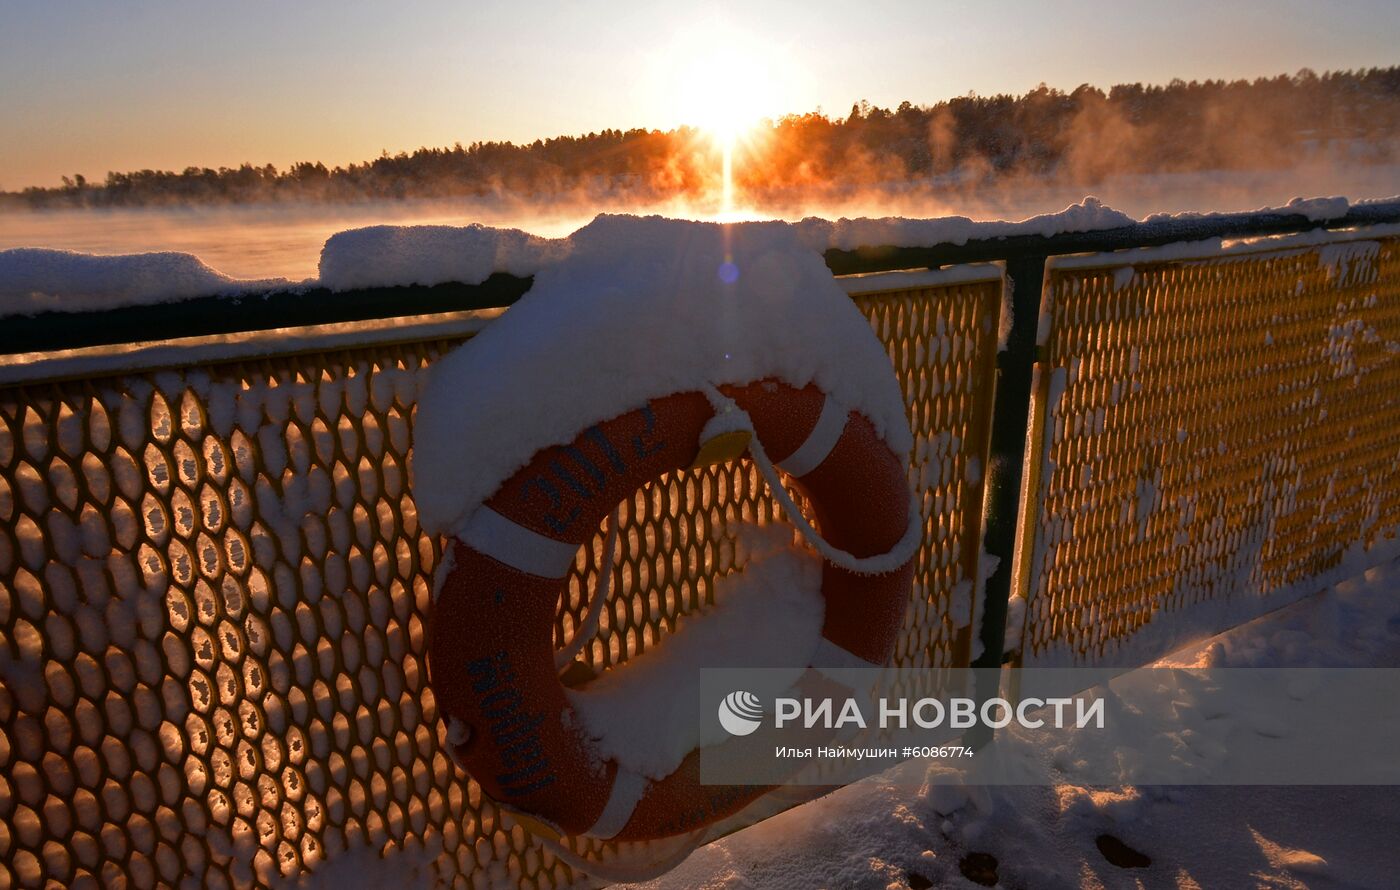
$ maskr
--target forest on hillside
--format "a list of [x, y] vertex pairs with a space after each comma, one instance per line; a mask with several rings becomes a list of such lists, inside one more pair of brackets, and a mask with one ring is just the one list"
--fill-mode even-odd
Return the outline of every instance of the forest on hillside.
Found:
[[[1400, 163], [1400, 66], [1318, 74], [1309, 70], [1250, 81], [1173, 81], [1165, 86], [1117, 85], [1106, 91], [1086, 84], [1068, 93], [1043, 86], [1023, 95], [963, 96], [925, 107], [905, 101], [893, 110], [860, 102], [843, 117], [814, 112], [764, 122], [736, 148], [734, 171], [737, 191], [751, 193], [950, 179], [965, 183], [1019, 175], [1059, 176], [1088, 185], [1114, 174], [1276, 168], [1316, 159], [1347, 163]], [[692, 197], [714, 191], [719, 173], [718, 146], [701, 131], [685, 127], [673, 130], [615, 130], [538, 140], [529, 144], [486, 142], [414, 150], [333, 168], [312, 160], [277, 169], [274, 165], [109, 172], [100, 183], [75, 173], [61, 186], [0, 193], [0, 208], [40, 208], [279, 202], [331, 202], [489, 195], [536, 199], [605, 193], [651, 199]]]

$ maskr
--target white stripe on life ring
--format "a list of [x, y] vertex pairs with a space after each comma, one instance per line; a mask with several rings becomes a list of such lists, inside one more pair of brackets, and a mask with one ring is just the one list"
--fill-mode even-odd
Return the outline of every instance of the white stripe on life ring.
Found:
[[849, 688], [849, 675], [842, 675], [833, 671], [882, 669], [883, 665], [872, 663], [823, 637], [819, 641], [810, 663], [811, 668], [830, 680]]
[[607, 802], [595, 823], [585, 832], [588, 836], [602, 840], [610, 839], [622, 831], [630, 819], [646, 788], [647, 780], [644, 776], [619, 766], [617, 770]]
[[834, 643], [823, 636], [819, 640], [815, 651], [811, 659], [812, 666], [819, 670], [823, 668], [840, 669], [882, 669], [883, 665], [871, 662]]
[[481, 506], [474, 512], [459, 536], [464, 543], [481, 553], [517, 570], [542, 578], [561, 579], [565, 577], [578, 552], [578, 545], [552, 539], [527, 528], [485, 506]]
[[818, 468], [831, 453], [845, 429], [850, 413], [828, 395], [824, 400], [820, 414], [812, 431], [801, 445], [789, 456], [779, 463], [780, 468], [793, 477], [801, 477]]
[[[863, 713], [870, 713], [873, 708], [873, 684], [868, 673], [849, 673], [854, 670], [867, 671], [873, 669], [878, 670], [884, 667], [865, 660], [822, 636], [811, 659], [810, 668], [826, 679], [848, 689], [859, 703]], [[862, 731], [858, 726], [847, 726], [837, 734], [837, 740], [849, 741]]]

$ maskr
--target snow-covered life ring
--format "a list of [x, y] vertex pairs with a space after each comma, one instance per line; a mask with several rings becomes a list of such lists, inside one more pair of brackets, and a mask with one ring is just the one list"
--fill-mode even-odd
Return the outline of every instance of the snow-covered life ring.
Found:
[[570, 444], [541, 449], [476, 509], [451, 537], [431, 622], [428, 655], [436, 707], [448, 723], [449, 751], [495, 802], [559, 834], [646, 841], [695, 831], [737, 812], [767, 790], [763, 787], [702, 785], [695, 750], [665, 779], [652, 781], [609, 760], [603, 764], [582, 735], [557, 669], [552, 629], [560, 590], [580, 548], [621, 501], [666, 471], [737, 458], [748, 448], [773, 485], [777, 480], [767, 456], [793, 478], [809, 500], [822, 536], [810, 535], [823, 557], [824, 626], [812, 668], [884, 665], [892, 654], [908, 599], [920, 529], [910, 498], [905, 461], [886, 444], [867, 417], [838, 403], [812, 384], [799, 389], [775, 378], [735, 385], [709, 386], [650, 400], [645, 406], [582, 429]]

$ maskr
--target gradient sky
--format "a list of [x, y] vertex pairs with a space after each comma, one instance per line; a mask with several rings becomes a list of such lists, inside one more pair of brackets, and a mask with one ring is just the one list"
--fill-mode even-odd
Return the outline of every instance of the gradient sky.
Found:
[[391, 3], [354, 0], [181, 0], [0, 0], [0, 189], [56, 184], [65, 172], [101, 179], [108, 170], [321, 161], [336, 165], [426, 145], [505, 139], [516, 141], [609, 128], [669, 128], [702, 114], [716, 57], [737, 76], [749, 108], [768, 115], [814, 110], [842, 113], [861, 98], [878, 105], [927, 104], [965, 93], [1023, 92], [1044, 81], [1052, 86], [1246, 77], [1297, 71], [1383, 66], [1400, 62], [1400, 4], [1393, 0], [1350, 2], [1178, 0], [1099, 2], [954, 2], [894, 0], [667, 4], [646, 0], [606, 3], [557, 0], [429, 0]]

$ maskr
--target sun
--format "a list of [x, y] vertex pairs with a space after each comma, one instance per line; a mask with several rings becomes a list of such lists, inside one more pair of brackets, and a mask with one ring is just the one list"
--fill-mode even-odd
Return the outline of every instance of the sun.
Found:
[[720, 18], [693, 21], [668, 42], [656, 47], [664, 96], [674, 120], [703, 130], [722, 148], [731, 149], [764, 118], [775, 118], [790, 110], [787, 106], [794, 70], [785, 46], [771, 38], [761, 40], [738, 25]]
[[731, 149], [766, 116], [773, 115], [774, 99], [771, 88], [771, 80], [763, 60], [744, 55], [731, 48], [722, 47], [713, 50], [708, 56], [694, 59], [686, 68], [677, 96], [677, 112], [682, 121], [706, 131], [722, 148]]
[[789, 46], [776, 34], [759, 38], [734, 21], [715, 17], [690, 19], [667, 40], [660, 41], [648, 50], [650, 75], [640, 80], [638, 94], [664, 107], [665, 115], [677, 125], [695, 128], [717, 148], [721, 162], [715, 172], [720, 174], [719, 215], [722, 221], [742, 215], [736, 205], [735, 164], [763, 149], [760, 126], [765, 119], [774, 120], [791, 111], [805, 78]]

